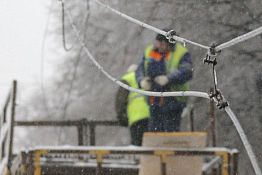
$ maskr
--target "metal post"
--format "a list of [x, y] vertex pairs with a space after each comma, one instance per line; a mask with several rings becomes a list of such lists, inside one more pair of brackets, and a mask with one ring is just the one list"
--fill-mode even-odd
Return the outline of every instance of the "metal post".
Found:
[[161, 162], [161, 175], [166, 175], [166, 162]]
[[88, 132], [87, 125], [86, 124], [82, 126], [83, 128], [83, 143], [86, 147], [89, 143], [88, 136]]
[[231, 174], [232, 170], [232, 162], [231, 164], [232, 160], [232, 154], [230, 153], [228, 153], [228, 174], [231, 175], [233, 174]]
[[77, 127], [78, 133], [78, 144], [79, 146], [83, 146], [84, 145], [83, 142], [83, 127], [80, 123]]
[[160, 153], [159, 157], [160, 155], [160, 161], [161, 171], [161, 175], [166, 175], [167, 174], [166, 169], [166, 159], [168, 154], [164, 153]]
[[96, 175], [102, 175], [102, 162], [97, 162]]
[[233, 150], [232, 155], [232, 175], [238, 175], [238, 158], [239, 154], [238, 150]]
[[6, 141], [3, 141], [1, 144], [1, 161], [5, 156], [5, 145]]
[[89, 128], [90, 138], [90, 144], [91, 146], [95, 146], [96, 143], [94, 142], [96, 142], [95, 137], [95, 125], [94, 124], [90, 124]]
[[80, 124], [82, 128], [82, 137], [83, 145], [88, 145], [89, 142], [88, 137], [88, 129], [87, 131], [88, 122], [86, 118], [85, 118], [81, 120], [80, 123]]
[[104, 154], [101, 152], [99, 153], [98, 151], [96, 154], [97, 167], [96, 170], [96, 175], [102, 175], [103, 173], [102, 166], [103, 158]]
[[194, 107], [190, 108], [190, 126], [191, 132], [194, 132], [194, 108], [192, 108]]
[[[211, 98], [210, 100], [210, 112], [209, 110], [210, 116], [210, 128], [211, 134], [212, 146], [215, 147], [216, 147], [216, 124], [215, 109], [215, 104], [213, 100]], [[213, 92], [213, 88], [212, 89], [211, 87], [210, 92]]]
[[10, 126], [9, 141], [8, 158], [8, 163], [9, 167], [11, 165], [11, 161], [13, 152], [13, 141], [14, 129], [15, 115], [16, 99], [17, 86], [17, 82], [15, 79], [13, 82], [12, 96], [11, 113]]
[[5, 123], [6, 121], [7, 107], [6, 105], [3, 110], [3, 118], [1, 120], [1, 125]]
[[3, 118], [1, 122], [5, 123], [6, 122], [6, 118], [8, 106], [10, 102], [10, 98], [11, 92], [9, 91], [7, 98], [4, 105], [3, 114]]

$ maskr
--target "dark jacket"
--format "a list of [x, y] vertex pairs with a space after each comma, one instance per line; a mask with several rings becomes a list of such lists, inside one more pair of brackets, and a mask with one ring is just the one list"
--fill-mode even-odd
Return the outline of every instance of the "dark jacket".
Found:
[[[149, 59], [149, 64], [148, 62], [147, 70], [145, 70], [144, 63], [145, 59], [144, 55], [143, 57], [139, 64], [138, 68], [136, 72], [136, 77], [139, 84], [139, 86], [141, 81], [145, 76], [145, 75], [149, 76], [151, 78], [152, 82], [152, 91], [159, 91], [163, 92], [166, 91], [170, 91], [170, 88], [172, 85], [183, 84], [192, 79], [193, 74], [192, 67], [192, 61], [191, 56], [188, 52], [186, 53], [185, 53], [180, 62], [178, 68], [169, 74], [166, 73], [165, 60], [165, 55], [163, 55], [163, 58], [159, 61], [157, 61], [153, 59]], [[162, 87], [153, 82], [153, 79], [159, 75], [165, 75], [169, 78], [169, 83], [164, 87]], [[171, 109], [175, 109], [178, 106], [180, 106], [180, 104], [178, 105], [179, 102], [172, 100], [176, 98], [172, 97], [166, 97], [165, 100], [168, 104], [167, 103], [168, 108], [167, 110]]]

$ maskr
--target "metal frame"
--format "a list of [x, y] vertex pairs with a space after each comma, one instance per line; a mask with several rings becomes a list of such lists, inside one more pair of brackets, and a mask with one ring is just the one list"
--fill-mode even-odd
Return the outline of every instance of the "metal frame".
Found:
[[[124, 154], [125, 155], [152, 155], [160, 157], [161, 169], [162, 175], [166, 175], [166, 158], [172, 156], [219, 156], [218, 160], [222, 162], [220, 173], [222, 171], [221, 175], [237, 175], [237, 163], [236, 159], [238, 154], [238, 151], [234, 149], [232, 150], [224, 148], [203, 148], [199, 149], [193, 148], [166, 148], [138, 147], [134, 148], [124, 147], [94, 147], [91, 146], [87, 147], [67, 147], [66, 149], [62, 147], [61, 148], [57, 147], [46, 147], [29, 150], [26, 154], [30, 156], [30, 161], [31, 159], [30, 165], [34, 167], [29, 168], [31, 172], [34, 172], [34, 175], [41, 175], [41, 157], [49, 156], [53, 154], [81, 154], [92, 155], [96, 157], [97, 166], [96, 173], [98, 175], [102, 175], [103, 158], [108, 155]], [[210, 169], [218, 161], [216, 160], [209, 165], [208, 165], [207, 169]]]
[[[127, 154], [150, 155], [155, 155], [160, 157], [162, 169], [162, 174], [166, 175], [166, 157], [170, 156], [185, 155], [195, 156], [206, 155], [219, 156], [222, 161], [221, 171], [222, 175], [237, 175], [238, 163], [238, 151], [221, 148], [189, 149], [169, 148], [149, 148], [143, 147], [134, 149], [117, 147], [113, 148], [103, 147], [78, 147], [79, 149], [71, 148], [73, 149], [61, 149], [47, 148], [31, 150], [27, 153], [23, 152], [21, 154], [22, 160], [21, 171], [25, 172], [28, 170], [36, 175], [41, 173], [40, 161], [43, 156], [54, 153], [77, 153], [88, 154], [96, 156], [97, 164], [97, 174], [102, 175], [103, 156], [111, 154]], [[118, 121], [89, 121], [85, 119], [70, 121], [72, 120], [62, 121], [15, 121], [15, 112], [16, 100], [17, 82], [14, 80], [10, 91], [5, 102], [3, 110], [3, 114], [0, 118], [0, 142], [1, 146], [0, 155], [0, 173], [2, 173], [5, 167], [10, 171], [11, 163], [13, 155], [13, 144], [14, 128], [15, 126], [24, 127], [36, 126], [73, 127], [77, 127], [78, 137], [78, 145], [81, 146], [85, 144], [86, 132], [89, 129], [88, 141], [92, 146], [96, 144], [96, 140], [95, 131], [97, 126], [119, 126]], [[211, 131], [212, 135], [212, 145], [216, 145], [215, 140], [215, 123], [214, 104], [211, 100], [210, 105]], [[190, 111], [191, 126], [191, 130], [194, 130], [193, 113], [194, 112]], [[208, 165], [207, 169], [212, 168], [217, 162], [215, 160]], [[27, 167], [27, 163], [31, 163], [32, 167]]]
[[[0, 154], [0, 173], [3, 173], [3, 171], [8, 171], [10, 170], [13, 153], [13, 142], [14, 126], [15, 114], [16, 96], [17, 86], [17, 82], [15, 79], [12, 84], [12, 87], [8, 94], [8, 95], [4, 104], [3, 110], [3, 114], [0, 117], [0, 147], [1, 145]], [[10, 112], [10, 116], [9, 114], [8, 112]]]
[[[85, 142], [90, 143], [91, 147], [92, 146], [96, 145], [96, 135], [95, 130], [97, 126], [120, 126], [118, 122], [119, 121], [100, 121], [90, 120], [92, 121], [85, 119], [79, 119], [81, 120], [77, 120], [57, 121], [50, 121], [52, 120], [46, 121], [15, 121], [15, 126], [26, 127], [34, 126], [41, 127], [39, 126], [66, 127], [76, 127], [78, 132], [78, 144], [79, 146], [88, 145], [83, 143]], [[89, 132], [88, 137], [88, 141], [85, 140], [86, 136], [85, 130], [86, 132], [88, 128]]]

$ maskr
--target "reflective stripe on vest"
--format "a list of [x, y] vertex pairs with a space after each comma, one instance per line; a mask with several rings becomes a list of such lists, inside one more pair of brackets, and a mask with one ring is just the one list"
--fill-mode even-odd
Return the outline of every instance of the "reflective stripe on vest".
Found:
[[[133, 92], [129, 92], [128, 99], [127, 112], [128, 118], [128, 122], [129, 126], [131, 126], [135, 123], [150, 116], [149, 107], [146, 100], [146, 97], [137, 93]], [[131, 87], [138, 88], [138, 84], [136, 80], [135, 73], [136, 72], [132, 72], [125, 74], [122, 78], [122, 80], [126, 81]]]
[[[187, 49], [179, 43], [176, 43], [175, 50], [169, 53], [168, 56], [165, 61], [166, 65], [166, 73], [168, 74], [177, 69], [178, 69], [180, 61], [187, 52]], [[145, 57], [144, 64], [145, 74], [146, 74], [151, 53], [153, 50], [153, 46], [152, 44], [148, 46], [147, 47], [144, 53], [144, 59]], [[184, 84], [177, 85], [173, 85], [170, 90], [173, 91], [185, 91], [189, 90], [189, 86], [188, 83], [184, 83]], [[185, 98], [183, 97], [177, 97], [175, 98], [181, 101], [185, 101]]]

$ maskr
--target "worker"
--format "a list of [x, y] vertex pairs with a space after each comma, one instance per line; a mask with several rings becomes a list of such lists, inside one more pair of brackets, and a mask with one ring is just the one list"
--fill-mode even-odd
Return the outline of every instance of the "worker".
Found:
[[[140, 87], [146, 90], [155, 91], [165, 92], [170, 91], [187, 91], [189, 88], [188, 81], [192, 79], [193, 73], [191, 56], [187, 49], [182, 44], [178, 43], [169, 43], [168, 39], [163, 35], [157, 33], [154, 43], [147, 46], [144, 52], [142, 60], [140, 63], [136, 72], [137, 80]], [[186, 106], [186, 97], [149, 97], [148, 100], [150, 107], [149, 131], [167, 132], [180, 131], [181, 114], [183, 110]], [[164, 29], [167, 33], [168, 29]]]
[[[130, 92], [124, 88], [120, 87], [117, 92], [115, 103], [115, 108], [117, 115], [118, 120], [122, 126], [129, 126], [130, 130], [131, 138], [131, 143], [132, 145], [141, 146], [142, 142], [143, 134], [148, 128], [148, 119], [150, 114], [149, 111], [149, 107], [146, 100], [145, 96], [142, 95], [134, 92]], [[121, 79], [122, 82], [134, 88], [138, 88], [138, 84], [136, 80], [135, 72], [137, 68], [137, 65], [132, 65], [128, 68], [127, 72]]]

